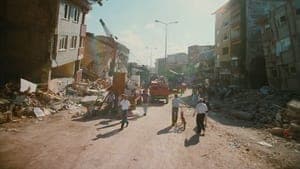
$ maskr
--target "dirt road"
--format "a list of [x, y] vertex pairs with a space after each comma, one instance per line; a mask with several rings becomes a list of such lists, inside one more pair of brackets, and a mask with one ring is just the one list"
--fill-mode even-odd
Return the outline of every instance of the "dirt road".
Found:
[[263, 146], [256, 143], [265, 137], [266, 133], [232, 124], [233, 122], [218, 117], [223, 115], [217, 112], [211, 114], [211, 118], [209, 120], [207, 133], [204, 137], [196, 135], [194, 131], [195, 124], [191, 109], [186, 111], [187, 127], [185, 131], [180, 130], [180, 120], [177, 127], [170, 128], [170, 116], [171, 104], [167, 105], [152, 105], [149, 109], [148, 116], [142, 116], [141, 108], [138, 108], [130, 119], [128, 127], [121, 131], [119, 130], [120, 126], [118, 119], [112, 119], [101, 116], [85, 120], [71, 118], [72, 114], [66, 112], [57, 114], [49, 118], [42, 121], [33, 120], [23, 124], [14, 124], [17, 130], [9, 132], [3, 131], [0, 132], [0, 169], [96, 169], [197, 169], [201, 168], [214, 169], [227, 169], [286, 168], [295, 168], [299, 167], [299, 153], [292, 147], [290, 148], [285, 146], [281, 149], [273, 148], [277, 145], [283, 145], [277, 142], [271, 147]]

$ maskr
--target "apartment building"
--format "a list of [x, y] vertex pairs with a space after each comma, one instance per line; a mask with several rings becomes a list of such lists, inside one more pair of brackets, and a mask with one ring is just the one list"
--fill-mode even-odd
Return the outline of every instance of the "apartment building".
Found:
[[257, 88], [265, 84], [267, 81], [265, 70], [265, 65], [259, 26], [257, 20], [269, 12], [275, 4], [282, 3], [283, 0], [230, 0], [214, 13], [216, 18], [215, 27], [215, 42], [216, 50], [215, 71], [219, 80], [226, 85], [234, 84], [246, 87]]
[[188, 55], [185, 53], [174, 53], [176, 54], [172, 54], [168, 55], [167, 60], [167, 65], [166, 63], [167, 68], [177, 72], [180, 73], [186, 72], [184, 71], [186, 70], [188, 63]]
[[85, 15], [90, 9], [90, 3], [86, 0], [20, 0], [16, 1], [4, 0], [0, 2], [0, 13], [1, 31], [0, 42], [1, 55], [0, 76], [3, 82], [21, 78], [25, 78], [36, 83], [51, 83], [51, 80], [58, 78], [73, 78], [79, 68], [80, 61], [83, 57], [84, 49], [84, 41], [86, 34]]
[[300, 91], [300, 1], [293, 0], [291, 1], [286, 1], [286, 3], [275, 8], [267, 15], [260, 20], [262, 37], [263, 41], [264, 52], [266, 63], [266, 68], [269, 86], [282, 90], [289, 90]]

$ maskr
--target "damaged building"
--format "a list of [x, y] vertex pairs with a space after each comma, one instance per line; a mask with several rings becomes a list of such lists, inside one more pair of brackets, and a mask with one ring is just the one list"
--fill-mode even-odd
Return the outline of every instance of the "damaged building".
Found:
[[[90, 76], [93, 74], [99, 77], [106, 77], [112, 74], [110, 72], [114, 72], [116, 71], [121, 72], [127, 72], [127, 65], [128, 63], [130, 50], [124, 45], [118, 42], [114, 41], [110, 38], [106, 36], [100, 35], [95, 36], [95, 35], [91, 33], [87, 33], [86, 42], [87, 46], [86, 46], [83, 59], [81, 65], [84, 71], [84, 74]], [[115, 67], [112, 62], [115, 55], [116, 56]]]
[[0, 46], [1, 54], [0, 77], [3, 82], [24, 78], [36, 83], [50, 84], [50, 86], [55, 86], [55, 79], [60, 78], [69, 78], [71, 82], [76, 73], [80, 68], [80, 61], [83, 57], [84, 51], [84, 41], [86, 34], [85, 15], [90, 9], [90, 3], [86, 0], [19, 0], [17, 1], [5, 0], [0, 1]]
[[269, 85], [274, 88], [282, 90], [287, 90], [300, 91], [300, 1], [293, 0], [286, 3], [275, 8], [267, 15], [260, 20], [262, 37], [263, 41], [264, 52], [266, 63], [266, 68], [268, 80]]
[[283, 0], [231, 0], [225, 4], [214, 13], [216, 18], [215, 29], [215, 42], [217, 58], [216, 56], [215, 71], [220, 82], [224, 83], [226, 85], [233, 84], [253, 88], [257, 88], [267, 83], [267, 79], [265, 69], [265, 63], [259, 26], [257, 20], [269, 12], [275, 4], [282, 3]]

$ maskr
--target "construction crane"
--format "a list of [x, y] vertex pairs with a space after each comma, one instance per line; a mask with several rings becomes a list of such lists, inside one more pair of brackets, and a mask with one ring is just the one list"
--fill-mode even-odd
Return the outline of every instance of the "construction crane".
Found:
[[105, 23], [101, 18], [100, 20], [99, 20], [102, 26], [107, 37], [109, 37], [110, 43], [111, 41], [111, 46], [113, 50], [112, 55], [112, 60], [110, 64], [110, 66], [109, 75], [112, 76], [115, 71], [117, 56], [117, 50], [118, 46], [116, 41], [118, 38], [111, 33], [107, 27]]

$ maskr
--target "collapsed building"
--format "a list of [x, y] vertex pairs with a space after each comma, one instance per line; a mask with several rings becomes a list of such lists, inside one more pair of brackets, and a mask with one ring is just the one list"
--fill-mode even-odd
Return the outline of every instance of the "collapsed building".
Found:
[[24, 78], [35, 83], [46, 84], [55, 88], [56, 78], [65, 78], [69, 79], [67, 83], [71, 82], [75, 75], [80, 69], [80, 61], [83, 57], [84, 51], [84, 45], [86, 33], [85, 16], [90, 9], [90, 3], [86, 0], [19, 0], [17, 1], [5, 0], [0, 1], [0, 52], [1, 50], [0, 74], [1, 82], [6, 83], [7, 81], [16, 80], [20, 78]]
[[261, 31], [263, 43], [265, 59], [266, 61], [266, 68], [268, 80], [269, 85], [274, 88], [282, 90], [287, 90], [300, 91], [300, 1], [293, 0], [286, 3], [275, 8], [267, 15], [261, 18], [259, 22], [261, 25]]
[[259, 24], [256, 22], [260, 17], [265, 16], [276, 4], [281, 4], [284, 0], [231, 0], [225, 4], [214, 13], [216, 18], [215, 29], [215, 43], [217, 56], [215, 62], [215, 71], [219, 80], [223, 83], [227, 85], [233, 84], [245, 87], [258, 88], [267, 83], [267, 79], [265, 69], [265, 62], [263, 53], [262, 42], [260, 34]]
[[[85, 75], [89, 75], [93, 74], [97, 77], [106, 77], [112, 74], [110, 72], [111, 69], [114, 73], [115, 71], [122, 72], [127, 72], [127, 65], [128, 63], [130, 50], [124, 45], [118, 42], [112, 41], [112, 39], [106, 36], [99, 35], [95, 36], [95, 35], [91, 33], [87, 33], [86, 43], [87, 45], [85, 49], [84, 56], [81, 63]], [[116, 64], [114, 67], [113, 60], [114, 57], [116, 57]]]

